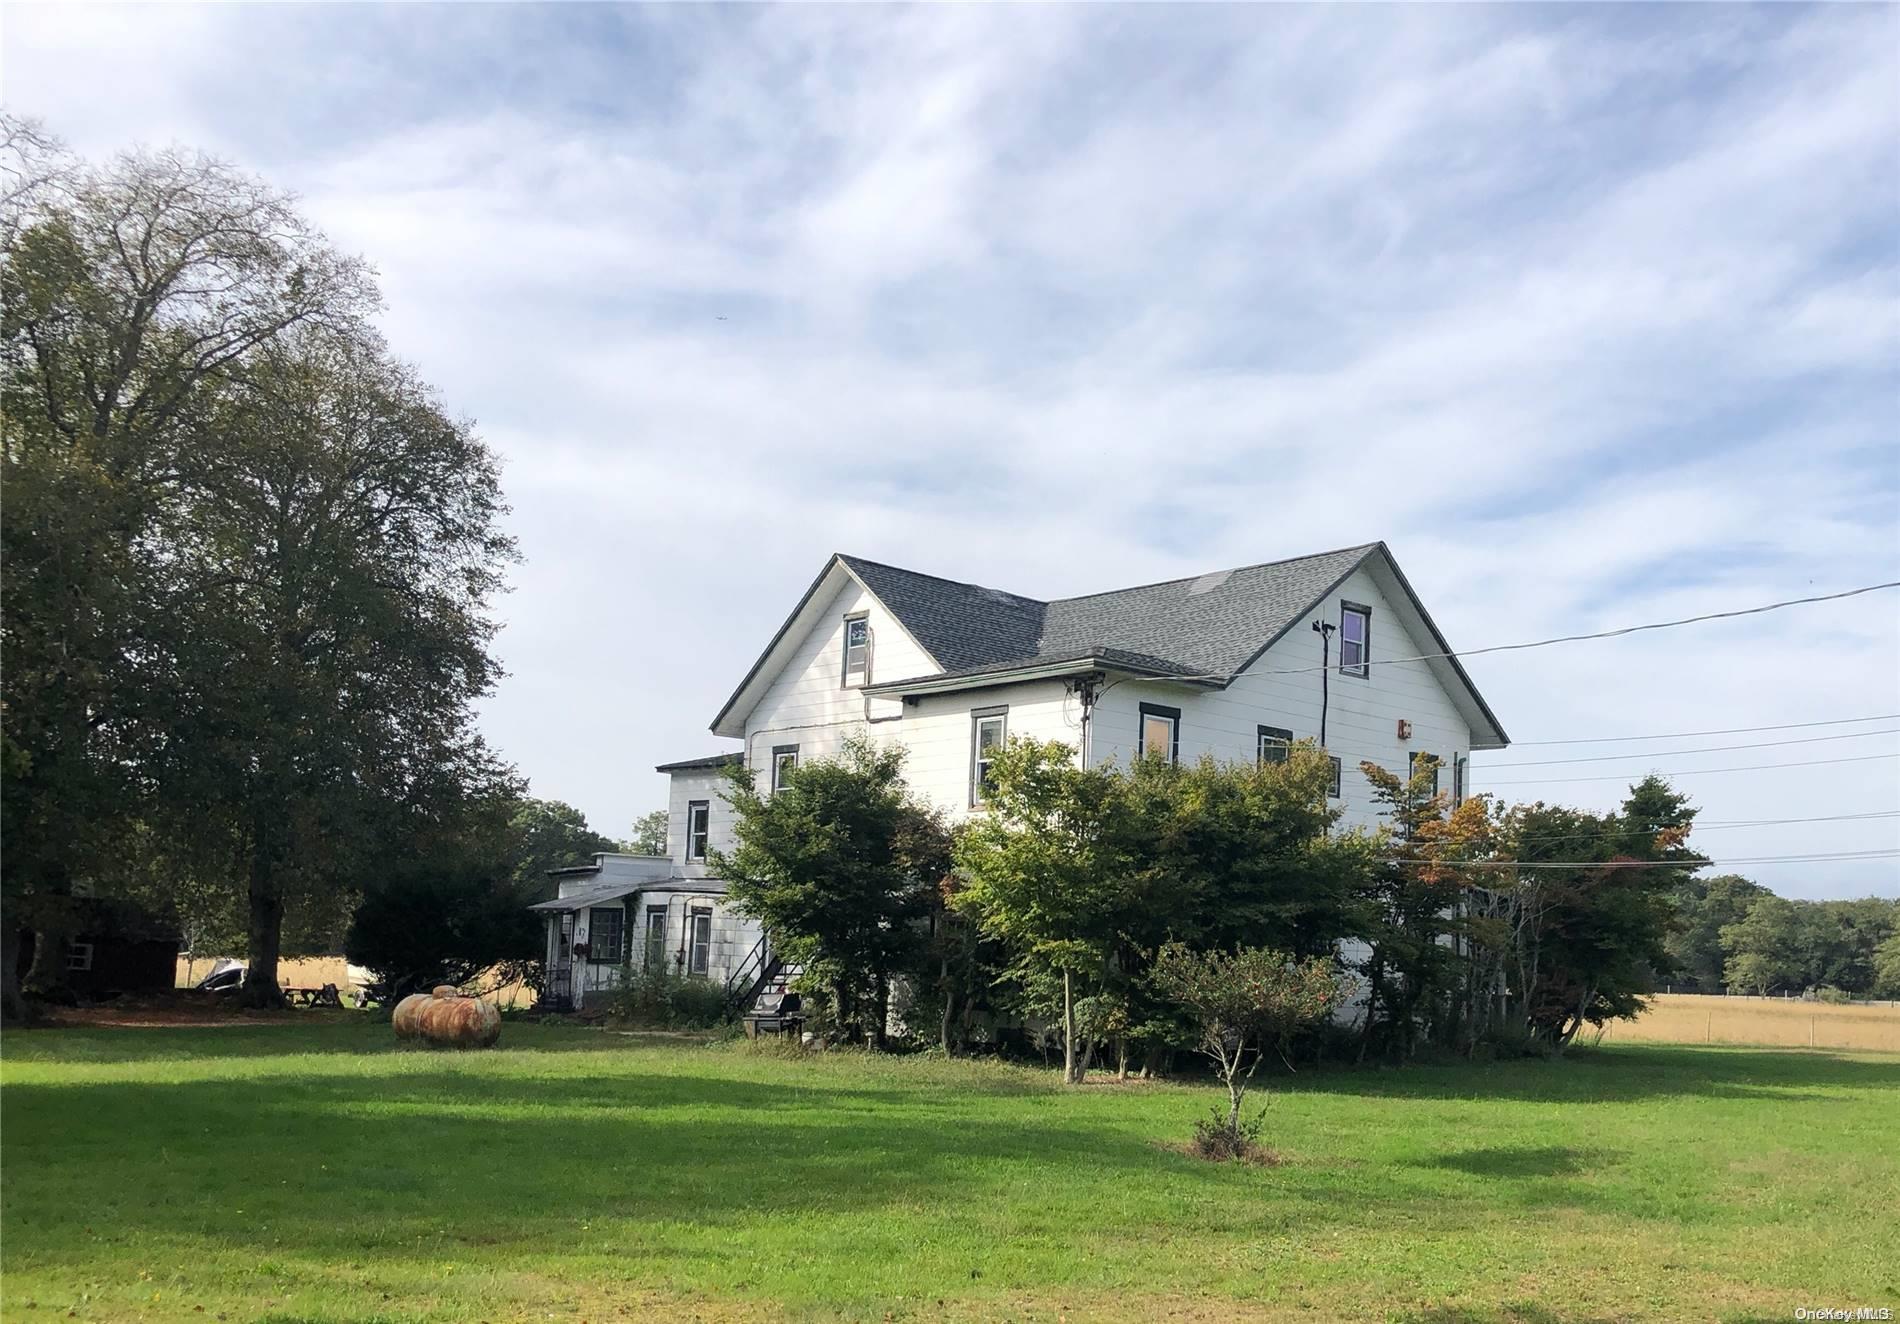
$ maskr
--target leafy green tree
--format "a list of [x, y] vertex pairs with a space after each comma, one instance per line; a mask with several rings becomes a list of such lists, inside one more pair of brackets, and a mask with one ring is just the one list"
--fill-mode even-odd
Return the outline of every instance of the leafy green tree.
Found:
[[512, 843], [511, 875], [518, 891], [536, 901], [550, 899], [555, 891], [548, 875], [551, 870], [588, 864], [595, 854], [618, 851], [618, 843], [592, 830], [580, 810], [560, 801], [524, 798], [515, 806], [509, 820]]
[[1768, 892], [1765, 888], [1741, 876], [1728, 874], [1702, 879], [1690, 877], [1677, 890], [1674, 899], [1676, 922], [1667, 939], [1667, 950], [1678, 976], [1700, 992], [1720, 991], [1723, 981], [1725, 955], [1721, 942], [1722, 929], [1741, 920], [1754, 900]]
[[1077, 1020], [1077, 1001], [1106, 983], [1110, 961], [1140, 904], [1136, 864], [1128, 849], [1125, 780], [1111, 769], [1079, 769], [1072, 748], [1062, 743], [1014, 739], [992, 761], [985, 810], [956, 839], [955, 861], [964, 886], [953, 899], [960, 912], [973, 916], [982, 932], [1012, 950], [1017, 977], [1060, 988], [1065, 1083], [1080, 1084], [1085, 1071]]
[[1230, 1106], [1222, 1127], [1229, 1151], [1242, 1151], [1250, 1139], [1242, 1130], [1241, 1111], [1245, 1093], [1268, 1048], [1283, 1049], [1294, 1032], [1325, 1020], [1343, 1001], [1344, 985], [1333, 960], [1319, 956], [1298, 960], [1288, 953], [1260, 948], [1196, 952], [1179, 942], [1164, 945], [1155, 957], [1148, 979], [1162, 996], [1178, 1005], [1195, 1028], [1197, 1049], [1213, 1062], [1230, 1094]]
[[381, 839], [408, 840], [408, 822], [503, 776], [473, 727], [473, 706], [498, 673], [488, 647], [496, 626], [488, 609], [514, 545], [497, 527], [503, 510], [494, 455], [465, 425], [447, 418], [430, 391], [368, 336], [340, 337], [320, 328], [294, 331], [254, 350], [242, 375], [209, 401], [183, 470], [192, 495], [166, 530], [170, 573], [178, 580], [177, 629], [168, 659], [163, 748], [150, 763], [177, 836], [207, 835], [206, 851], [228, 850], [246, 887], [248, 918], [246, 1001], [262, 1006], [280, 999], [276, 969], [287, 910], [332, 906], [387, 848]]
[[660, 809], [641, 816], [634, 821], [632, 835], [628, 843], [630, 853], [657, 856], [666, 856], [668, 852], [667, 838], [669, 822], [668, 810]]
[[752, 768], [733, 767], [727, 797], [734, 809], [737, 844], [730, 853], [713, 852], [709, 862], [727, 881], [732, 902], [767, 928], [778, 953], [803, 965], [805, 985], [829, 996], [832, 1013], [842, 1027], [884, 1046], [893, 979], [920, 973], [927, 942], [927, 920], [938, 903], [939, 885], [950, 864], [949, 834], [938, 813], [912, 796], [902, 777], [904, 750], [859, 738], [848, 741], [836, 758], [808, 761], [786, 777], [770, 795], [760, 793]]
[[1875, 956], [1875, 981], [1873, 991], [1879, 998], [1900, 999], [1900, 925], [1895, 930], [1877, 948]]
[[1720, 935], [1727, 957], [1724, 972], [1728, 983], [1763, 995], [1789, 985], [1804, 983], [1805, 968], [1801, 944], [1801, 915], [1793, 902], [1771, 894], [1756, 898], [1740, 921], [1724, 927]]
[[0, 330], [0, 403], [6, 507], [0, 526], [3, 704], [0, 751], [7, 844], [1, 876], [9, 918], [1, 977], [8, 1012], [16, 1012], [18, 924], [33, 925], [36, 904], [66, 896], [78, 879], [98, 886], [157, 791], [140, 762], [166, 738], [164, 705], [152, 683], [169, 672], [183, 595], [193, 591], [164, 532], [190, 494], [183, 468], [194, 452], [206, 396], [235, 379], [258, 350], [302, 325], [354, 330], [376, 301], [365, 266], [333, 252], [280, 193], [214, 162], [183, 152], [131, 153], [98, 170], [63, 155], [40, 133], [8, 116], [3, 137], [13, 183], [0, 207], [6, 274]]

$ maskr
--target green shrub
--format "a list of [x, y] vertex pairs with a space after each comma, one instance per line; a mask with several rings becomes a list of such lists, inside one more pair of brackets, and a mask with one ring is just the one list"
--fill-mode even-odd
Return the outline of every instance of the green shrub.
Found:
[[732, 1019], [734, 1012], [723, 985], [705, 978], [678, 974], [661, 961], [649, 969], [636, 970], [623, 966], [622, 975], [609, 1000], [610, 1014], [616, 1022], [650, 1028], [694, 1029], [715, 1027]]

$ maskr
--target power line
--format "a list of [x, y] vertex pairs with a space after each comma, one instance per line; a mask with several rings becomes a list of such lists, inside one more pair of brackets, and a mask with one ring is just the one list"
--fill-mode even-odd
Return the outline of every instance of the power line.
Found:
[[1480, 861], [1409, 861], [1419, 867], [1450, 868], [1496, 868], [1517, 870], [1564, 869], [1610, 869], [1627, 870], [1656, 868], [1693, 869], [1747, 865], [1820, 862], [1900, 857], [1900, 849], [1876, 849], [1872, 850], [1752, 857], [1731, 857], [1719, 860], [1611, 861], [1544, 861], [1522, 862], [1508, 860]]
[[1629, 742], [1653, 739], [1670, 739], [1808, 728], [1888, 720], [1900, 720], [1900, 713], [1864, 717], [1737, 728], [1611, 737], [1573, 738], [1536, 741], [1511, 741], [1512, 747]]
[[[1454, 652], [1429, 653], [1406, 657], [1367, 660], [1367, 665], [1375, 665], [1467, 657], [1484, 654], [1537, 648], [1558, 644], [1611, 638], [1717, 620], [1738, 618], [1803, 605], [1840, 600], [1878, 591], [1900, 588], [1900, 581], [1889, 581], [1833, 593], [1773, 602], [1747, 608], [1708, 613], [1666, 621], [1647, 623], [1603, 631], [1562, 636], [1526, 642], [1491, 646]], [[1257, 675], [1298, 675], [1330, 670], [1334, 663], [1315, 667], [1280, 669], [1249, 673]], [[1169, 680], [1226, 680], [1227, 676], [1168, 676], [1154, 679]]]
[[[1899, 753], [1884, 754], [1760, 765], [1743, 765], [1706, 769], [1674, 770], [1661, 774], [1671, 778], [1684, 776], [1784, 768], [1795, 768], [1890, 759], [1900, 757]], [[1545, 785], [1597, 781], [1627, 781], [1632, 779], [1628, 773], [1583, 777], [1516, 779], [1486, 783], [1491, 786], [1530, 785]]]
[[[1828, 822], [1860, 821], [1900, 818], [1900, 810], [1797, 818], [1742, 820], [1706, 823], [1697, 822], [1689, 825], [1693, 832]], [[1584, 840], [1595, 840], [1645, 835], [1641, 827], [1618, 831], [1554, 834], [1507, 839], [1512, 846], [1539, 843]]]
[[1894, 728], [1761, 742], [1751, 742], [1731, 745], [1572, 758], [1486, 763], [1485, 768], [1528, 767], [1654, 758], [1710, 752], [1725, 752], [1747, 749], [1789, 746], [1888, 735], [1900, 735], [1900, 728]]

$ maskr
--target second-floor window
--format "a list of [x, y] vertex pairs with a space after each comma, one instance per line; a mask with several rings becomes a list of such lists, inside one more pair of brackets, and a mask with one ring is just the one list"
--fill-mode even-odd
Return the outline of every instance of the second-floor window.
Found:
[[970, 802], [973, 807], [986, 799], [990, 783], [990, 768], [994, 756], [1006, 746], [1007, 707], [972, 710], [972, 756], [970, 790]]
[[774, 746], [772, 765], [771, 790], [775, 792], [783, 787], [797, 766], [799, 746], [795, 744]]
[[1343, 674], [1365, 677], [1369, 675], [1369, 648], [1371, 609], [1365, 606], [1342, 601], [1339, 637], [1339, 669]]
[[1342, 798], [1343, 765], [1341, 759], [1336, 756], [1329, 756], [1330, 772], [1329, 798], [1336, 799]]
[[1409, 754], [1408, 774], [1415, 777], [1429, 768], [1430, 778], [1428, 794], [1436, 795], [1440, 788], [1440, 762], [1434, 754], [1421, 751], [1415, 751]]
[[844, 625], [842, 679], [842, 687], [847, 688], [863, 686], [869, 682], [870, 664], [870, 632], [868, 618], [861, 615], [847, 618]]
[[1464, 756], [1455, 756], [1453, 761], [1452, 800], [1454, 807], [1465, 800], [1468, 775], [1468, 758]]
[[1259, 725], [1258, 730], [1258, 740], [1257, 761], [1262, 764], [1287, 762], [1292, 741], [1292, 732], [1288, 729]]
[[1179, 728], [1181, 714], [1179, 709], [1142, 702], [1140, 706], [1138, 757], [1158, 756], [1170, 763], [1178, 762]]
[[709, 832], [709, 801], [690, 801], [687, 808], [686, 857], [687, 861], [704, 861], [707, 856]]

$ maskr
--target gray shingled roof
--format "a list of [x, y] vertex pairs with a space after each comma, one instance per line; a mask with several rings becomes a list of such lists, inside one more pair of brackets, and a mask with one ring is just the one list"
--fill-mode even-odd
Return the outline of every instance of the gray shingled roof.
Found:
[[840, 557], [948, 673], [968, 674], [1097, 656], [1161, 673], [1232, 678], [1306, 610], [1354, 570], [1379, 544], [1367, 545], [1104, 593], [1046, 602], [846, 556]]
[[742, 754], [737, 751], [673, 762], [656, 766], [655, 772], [668, 772], [718, 768], [740, 764], [743, 760]]

